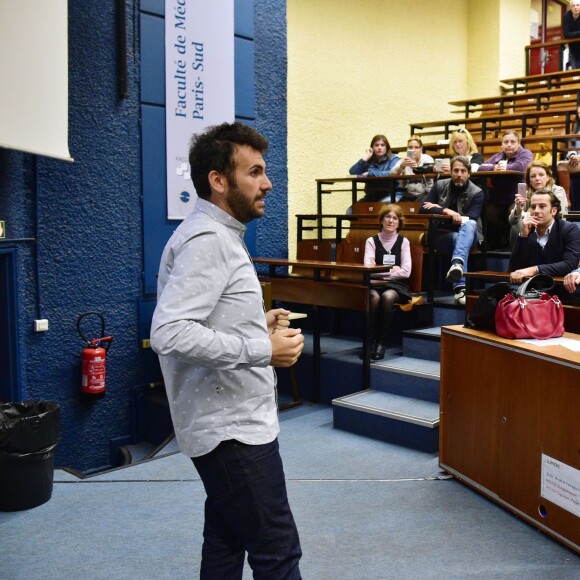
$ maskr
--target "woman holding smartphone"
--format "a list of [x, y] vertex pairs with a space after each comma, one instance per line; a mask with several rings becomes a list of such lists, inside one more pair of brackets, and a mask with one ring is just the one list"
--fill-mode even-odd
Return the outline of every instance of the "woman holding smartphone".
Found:
[[[414, 175], [413, 169], [429, 164], [434, 164], [434, 159], [429, 155], [424, 153], [422, 140], [418, 136], [414, 135], [407, 142], [407, 155], [397, 163], [391, 171], [391, 175]], [[433, 177], [419, 176], [416, 178], [401, 180], [402, 194], [401, 201], [421, 201], [428, 193], [433, 185]]]
[[533, 161], [526, 166], [525, 179], [525, 183], [519, 183], [515, 199], [508, 218], [511, 227], [510, 236], [510, 248], [513, 249], [520, 231], [520, 221], [530, 214], [528, 210], [530, 200], [533, 193], [541, 189], [548, 189], [552, 191], [560, 201], [562, 217], [566, 215], [568, 211], [568, 202], [564, 188], [555, 184], [551, 168], [547, 164], [542, 161]]

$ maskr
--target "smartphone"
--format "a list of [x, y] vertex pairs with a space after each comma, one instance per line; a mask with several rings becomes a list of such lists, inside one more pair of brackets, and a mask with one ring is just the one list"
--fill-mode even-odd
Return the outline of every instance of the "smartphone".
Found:
[[517, 192], [520, 195], [524, 197], [526, 197], [527, 193], [527, 184], [525, 183], [518, 183]]
[[407, 157], [413, 159], [414, 157], [414, 150], [407, 150]]

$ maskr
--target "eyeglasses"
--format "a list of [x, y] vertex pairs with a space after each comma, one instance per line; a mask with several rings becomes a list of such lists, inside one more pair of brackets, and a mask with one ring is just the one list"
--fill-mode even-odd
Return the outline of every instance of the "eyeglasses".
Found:
[[384, 218], [383, 219], [387, 221], [397, 221], [400, 219], [396, 216], [392, 216], [388, 215], [389, 216], [384, 216]]
[[457, 128], [457, 133], [460, 133], [465, 134], [466, 132], [467, 131], [463, 128], [459, 128], [458, 130]]

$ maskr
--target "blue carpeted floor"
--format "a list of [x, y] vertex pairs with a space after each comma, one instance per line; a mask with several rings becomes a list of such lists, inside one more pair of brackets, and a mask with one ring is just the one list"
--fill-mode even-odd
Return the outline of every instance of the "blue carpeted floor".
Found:
[[[301, 566], [304, 579], [333, 580], [444, 578], [527, 579], [580, 579], [580, 557], [558, 543], [453, 479], [444, 479], [436, 456], [388, 444], [332, 429], [332, 410], [322, 405], [307, 405], [282, 413], [280, 441], [288, 483], [289, 496], [301, 536], [304, 555]], [[63, 471], [56, 471], [53, 497], [49, 502], [32, 510], [0, 514], [0, 579], [181, 579], [198, 577], [205, 493], [190, 460], [168, 447], [154, 460], [80, 480]], [[243, 577], [251, 578], [249, 567]]]

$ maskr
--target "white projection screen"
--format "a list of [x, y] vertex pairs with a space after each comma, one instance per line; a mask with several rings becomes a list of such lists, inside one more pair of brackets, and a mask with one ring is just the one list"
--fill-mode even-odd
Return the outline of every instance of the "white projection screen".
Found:
[[0, 147], [8, 148], [55, 158], [71, 161], [68, 144], [68, 29], [67, 0], [0, 0]]

